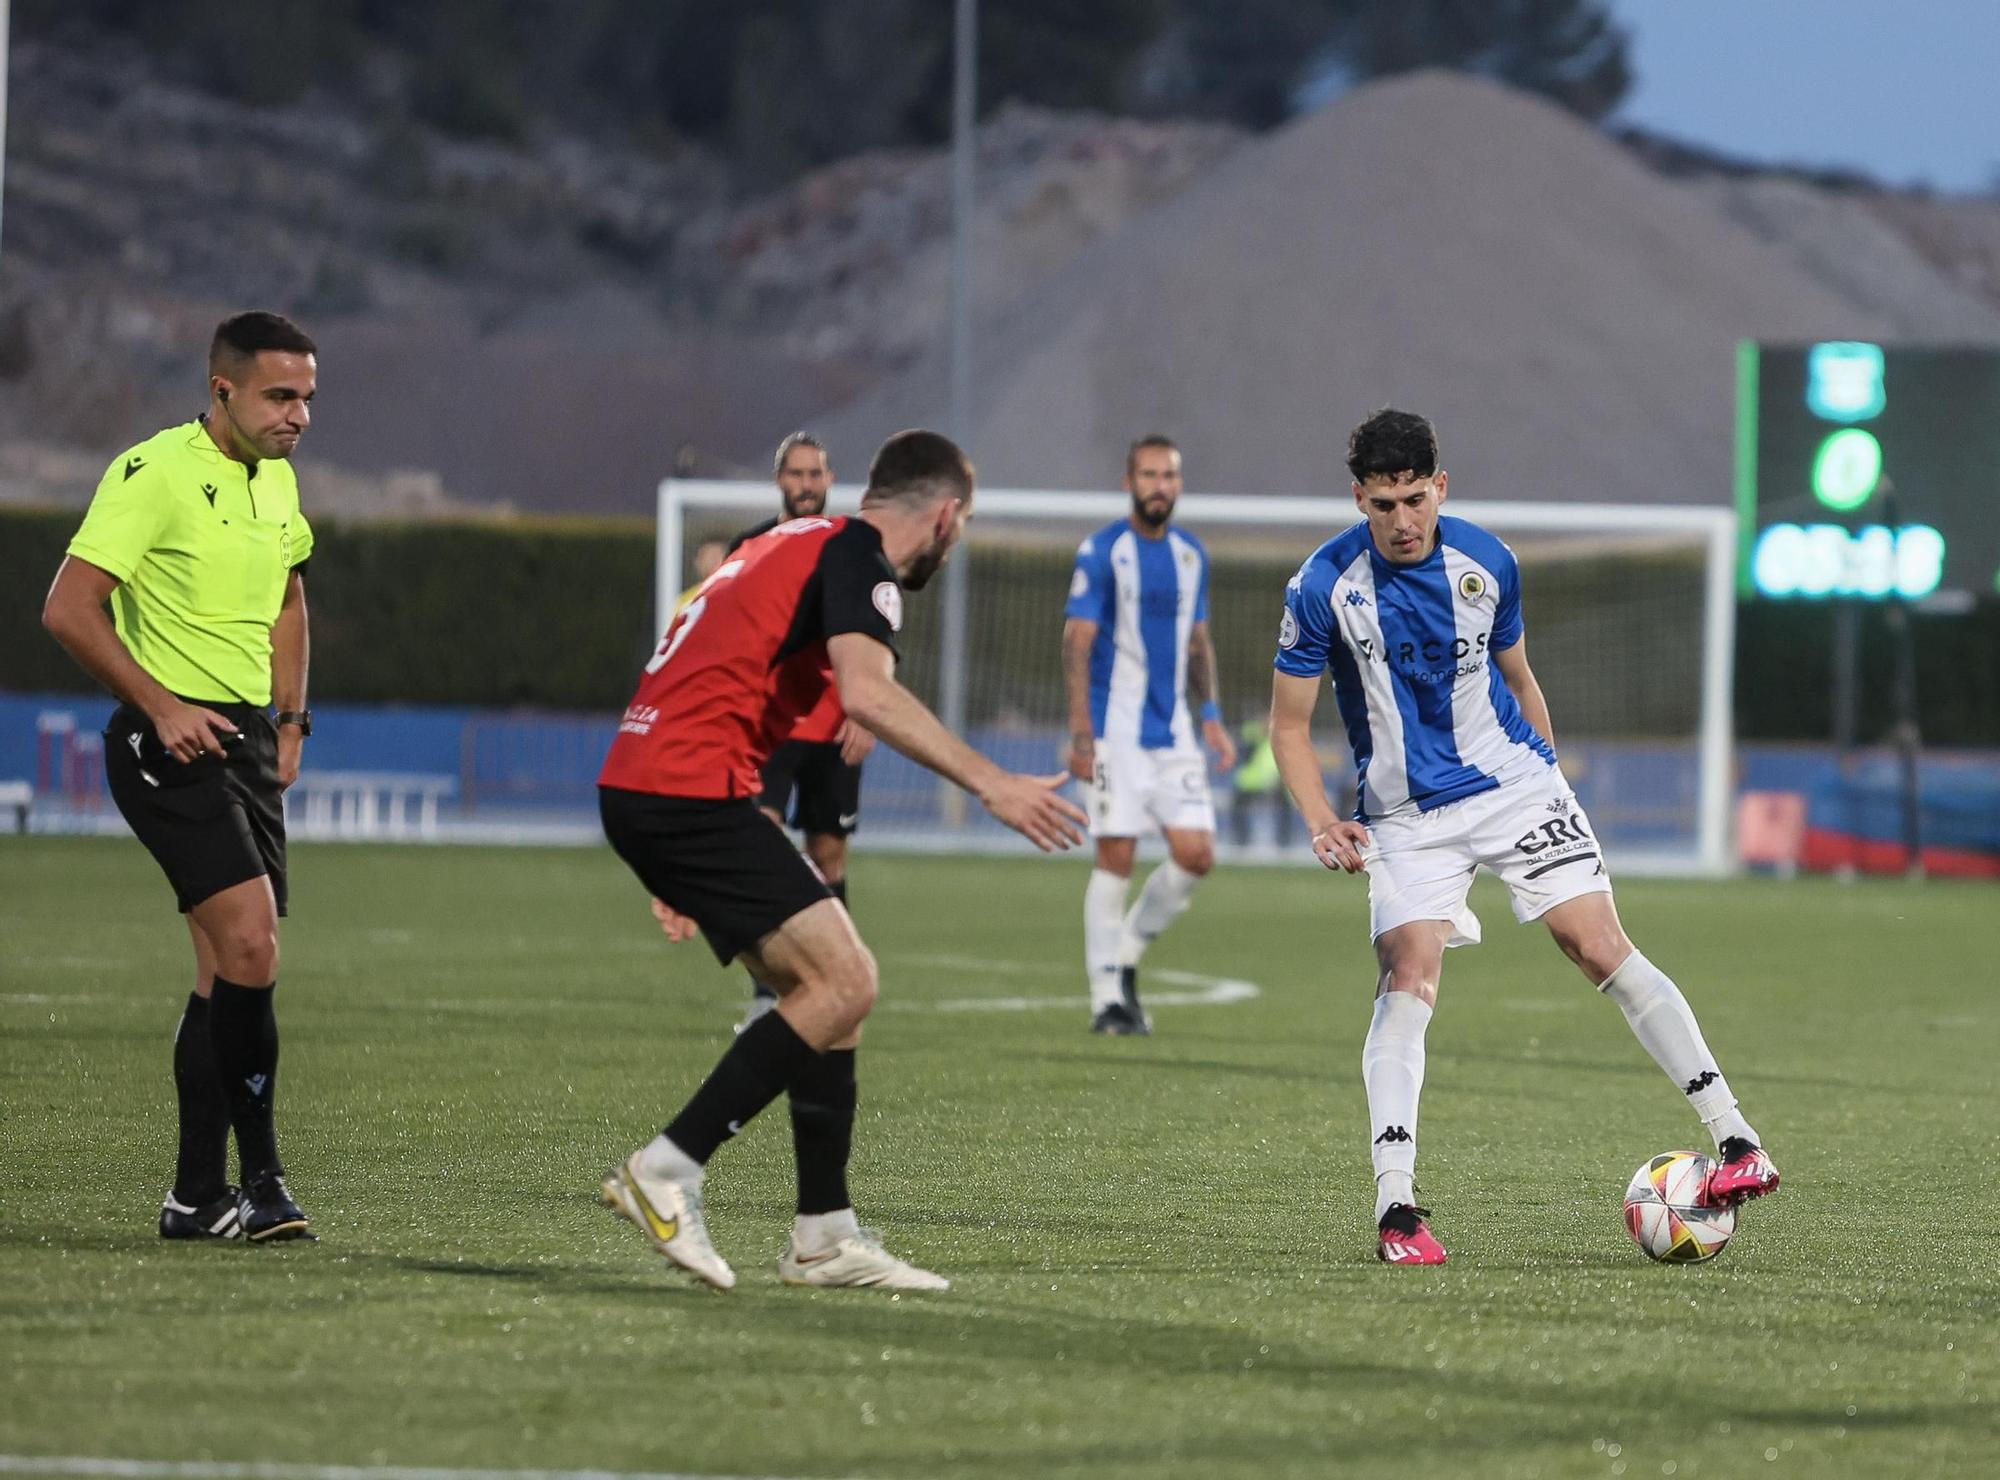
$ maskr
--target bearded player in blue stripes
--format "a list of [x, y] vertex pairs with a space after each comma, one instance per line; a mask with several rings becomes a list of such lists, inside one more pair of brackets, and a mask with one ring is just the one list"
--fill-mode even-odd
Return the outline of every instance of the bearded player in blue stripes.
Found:
[[[1129, 446], [1124, 485], [1132, 500], [1131, 514], [1094, 533], [1080, 546], [1066, 608], [1062, 647], [1071, 732], [1070, 771], [1090, 788], [1090, 817], [1097, 861], [1085, 891], [1085, 953], [1094, 1033], [1146, 1035], [1151, 1025], [1137, 992], [1137, 967], [1149, 944], [1188, 907], [1193, 890], [1213, 865], [1214, 815], [1205, 762], [1185, 696], [1190, 686], [1200, 695], [1201, 736], [1225, 772], [1236, 762], [1233, 742], [1221, 719], [1217, 667], [1208, 621], [1208, 555], [1197, 539], [1171, 524], [1182, 486], [1181, 452], [1170, 438], [1152, 434]], [[1139, 834], [1159, 828], [1170, 855], [1153, 870], [1130, 909], [1125, 906]]]
[[[1369, 874], [1371, 932], [1379, 967], [1373, 1016], [1363, 1050], [1381, 1258], [1390, 1263], [1442, 1264], [1447, 1257], [1416, 1201], [1414, 1177], [1425, 1043], [1447, 947], [1478, 943], [1481, 928], [1466, 903], [1476, 868], [1483, 864], [1506, 883], [1518, 921], [1545, 921], [1557, 945], [1622, 1011], [1640, 1043], [1686, 1096], [1719, 1148], [1704, 1197], [1721, 1206], [1776, 1191], [1780, 1174], [1740, 1111], [1685, 999], [1672, 980], [1635, 948], [1619, 922], [1599, 845], [1558, 765], [1547, 704], [1526, 659], [1518, 563], [1506, 544], [1471, 522], [1440, 515], [1448, 486], [1430, 422], [1412, 413], [1384, 409], [1354, 429], [1347, 458], [1362, 522], [1319, 547], [1288, 585], [1275, 666], [1271, 738], [1280, 771], [1313, 836], [1313, 850], [1326, 867]], [[1308, 732], [1321, 677], [1329, 672], [1358, 770], [1356, 818], [1342, 821], [1329, 801]]]

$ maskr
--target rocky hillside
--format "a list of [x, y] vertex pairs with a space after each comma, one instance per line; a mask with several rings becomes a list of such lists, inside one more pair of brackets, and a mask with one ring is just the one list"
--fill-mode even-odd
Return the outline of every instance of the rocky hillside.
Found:
[[[239, 106], [150, 79], [140, 54], [19, 45], [13, 55], [4, 257], [0, 266], [0, 497], [81, 497], [75, 474], [163, 421], [189, 415], [201, 402], [200, 348], [215, 319], [236, 306], [277, 306], [301, 318], [324, 346], [320, 415], [300, 462], [341, 469], [321, 490], [358, 509], [432, 508], [449, 502], [643, 511], [659, 474], [677, 465], [720, 474], [757, 466], [782, 432], [905, 365], [942, 332], [950, 218], [949, 164], [937, 151], [896, 151], [842, 161], [769, 198], [737, 200], [726, 169], [700, 154], [662, 160], [562, 136], [519, 149], [452, 141], [404, 123], [389, 131], [370, 123], [367, 97], [317, 97], [289, 109]], [[1017, 297], [1091, 241], [1172, 195], [1237, 144], [1238, 132], [1212, 124], [1153, 124], [1006, 108], [981, 128], [978, 302], [991, 309]]]
[[[274, 109], [225, 103], [154, 78], [140, 52], [15, 46], [0, 287], [0, 498], [83, 498], [96, 468], [120, 447], [201, 404], [200, 346], [221, 313], [252, 304], [295, 312], [324, 344], [321, 406], [300, 465], [321, 507], [413, 513], [461, 504], [645, 512], [662, 471], [755, 472], [778, 435], [805, 421], [835, 429], [840, 466], [855, 472], [877, 428], [936, 416], [950, 221], [949, 163], [940, 151], [890, 151], [840, 161], [764, 198], [741, 198], [722, 162], [694, 150], [661, 157], [568, 135], [514, 147], [453, 141], [388, 117], [366, 88]], [[1646, 141], [1619, 142], [1488, 85], [1435, 76], [1370, 88], [1277, 134], [1005, 108], [981, 128], [976, 284], [985, 415], [973, 442], [982, 466], [1011, 482], [1098, 483], [1134, 424], [1167, 425], [1198, 441], [1204, 486], [1291, 487], [1291, 394], [1309, 391], [1318, 436], [1360, 402], [1408, 392], [1444, 405], [1477, 446], [1538, 445], [1508, 403], [1561, 404], [1571, 379], [1637, 438], [1607, 462], [1654, 467], [1642, 424], [1707, 437], [1728, 390], [1693, 328], [2000, 341], [2000, 206], [1729, 167]], [[1604, 278], [1605, 300], [1561, 305], [1561, 283], [1523, 287], [1572, 258], [1579, 286]]]

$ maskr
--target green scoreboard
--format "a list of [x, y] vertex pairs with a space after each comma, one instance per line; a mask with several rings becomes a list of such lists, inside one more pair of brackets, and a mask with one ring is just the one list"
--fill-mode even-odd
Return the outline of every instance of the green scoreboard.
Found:
[[2000, 594], [2000, 349], [1883, 346], [1851, 340], [1801, 345], [1742, 344], [1738, 361], [1736, 493], [1741, 535], [1738, 581], [1740, 594], [1780, 598], [1965, 598]]

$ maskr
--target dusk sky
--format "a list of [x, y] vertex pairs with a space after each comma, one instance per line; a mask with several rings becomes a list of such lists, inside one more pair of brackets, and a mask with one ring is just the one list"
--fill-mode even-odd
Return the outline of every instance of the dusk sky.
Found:
[[2000, 0], [1917, 0], [1897, 6], [1878, 0], [1609, 0], [1614, 16], [1630, 33], [1637, 82], [1616, 119], [1760, 160], [1857, 167], [1889, 184], [1927, 183], [1943, 191], [1989, 190], [2000, 182]]

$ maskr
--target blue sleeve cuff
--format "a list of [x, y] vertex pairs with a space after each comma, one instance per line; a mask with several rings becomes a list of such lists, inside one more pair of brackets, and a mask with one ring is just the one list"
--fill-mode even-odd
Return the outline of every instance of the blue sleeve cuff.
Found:
[[1218, 702], [1212, 700], [1202, 703], [1200, 714], [1204, 722], [1212, 721], [1221, 722], [1222, 718], [1221, 707]]

